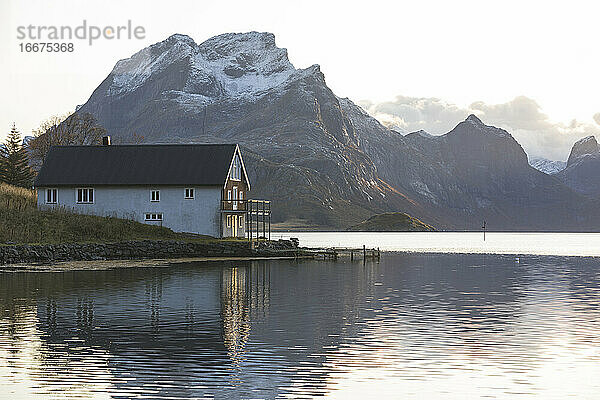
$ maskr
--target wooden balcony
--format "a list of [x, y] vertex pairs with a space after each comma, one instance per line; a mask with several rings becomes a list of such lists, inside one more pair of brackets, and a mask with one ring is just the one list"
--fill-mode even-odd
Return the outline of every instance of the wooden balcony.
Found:
[[249, 240], [258, 239], [270, 239], [271, 217], [271, 201], [265, 200], [247, 199], [249, 200], [221, 200], [221, 213], [241, 213], [245, 214], [245, 229], [246, 235]]
[[222, 200], [221, 203], [221, 211], [240, 211], [245, 212], [247, 209], [247, 203], [252, 200]]

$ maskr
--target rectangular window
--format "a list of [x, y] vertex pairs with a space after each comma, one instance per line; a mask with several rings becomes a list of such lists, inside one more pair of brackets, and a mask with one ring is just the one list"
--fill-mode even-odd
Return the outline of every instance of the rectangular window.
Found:
[[227, 193], [227, 199], [230, 204], [232, 199], [231, 194], [231, 190], [228, 190]]
[[238, 218], [238, 226], [242, 227], [244, 223], [244, 219], [243, 215], [239, 215]]
[[160, 200], [160, 191], [158, 190], [151, 190], [151, 201], [154, 202], [159, 202]]
[[230, 228], [231, 226], [231, 215], [227, 215], [226, 219], [227, 223], [227, 228]]
[[77, 203], [86, 204], [94, 203], [94, 189], [92, 188], [78, 188], [77, 191]]
[[56, 204], [57, 202], [57, 189], [47, 189], [46, 192], [46, 203], [49, 204]]
[[161, 213], [145, 213], [145, 220], [148, 221], [162, 221], [163, 219], [163, 214]]
[[186, 188], [185, 191], [185, 199], [194, 199], [194, 194], [195, 196], [194, 189], [192, 188]]

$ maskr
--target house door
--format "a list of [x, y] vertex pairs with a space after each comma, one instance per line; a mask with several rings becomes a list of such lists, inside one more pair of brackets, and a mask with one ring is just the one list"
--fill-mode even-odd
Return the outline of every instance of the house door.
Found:
[[233, 210], [237, 210], [238, 206], [238, 190], [237, 186], [234, 186], [233, 189]]
[[237, 237], [238, 220], [237, 215], [232, 215], [232, 237]]

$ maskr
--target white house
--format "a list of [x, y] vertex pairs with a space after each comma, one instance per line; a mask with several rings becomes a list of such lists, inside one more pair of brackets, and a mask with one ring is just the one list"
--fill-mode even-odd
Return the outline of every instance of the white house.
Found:
[[105, 146], [56, 146], [51, 148], [35, 181], [38, 208], [62, 207], [80, 213], [132, 219], [143, 223], [161, 225], [177, 231], [210, 235], [216, 237], [242, 237], [246, 236], [247, 218], [251, 216], [246, 207], [250, 186], [239, 147], [235, 144], [136, 145], [110, 145], [110, 138], [105, 138]]

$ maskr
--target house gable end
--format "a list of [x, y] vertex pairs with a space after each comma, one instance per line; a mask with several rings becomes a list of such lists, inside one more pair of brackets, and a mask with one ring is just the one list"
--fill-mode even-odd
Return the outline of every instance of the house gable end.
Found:
[[226, 188], [228, 184], [231, 179], [231, 174], [234, 163], [236, 156], [239, 157], [241, 170], [241, 180], [247, 187], [248, 192], [251, 187], [247, 174], [242, 156], [241, 157], [241, 152], [237, 144], [230, 162], [223, 188]]

